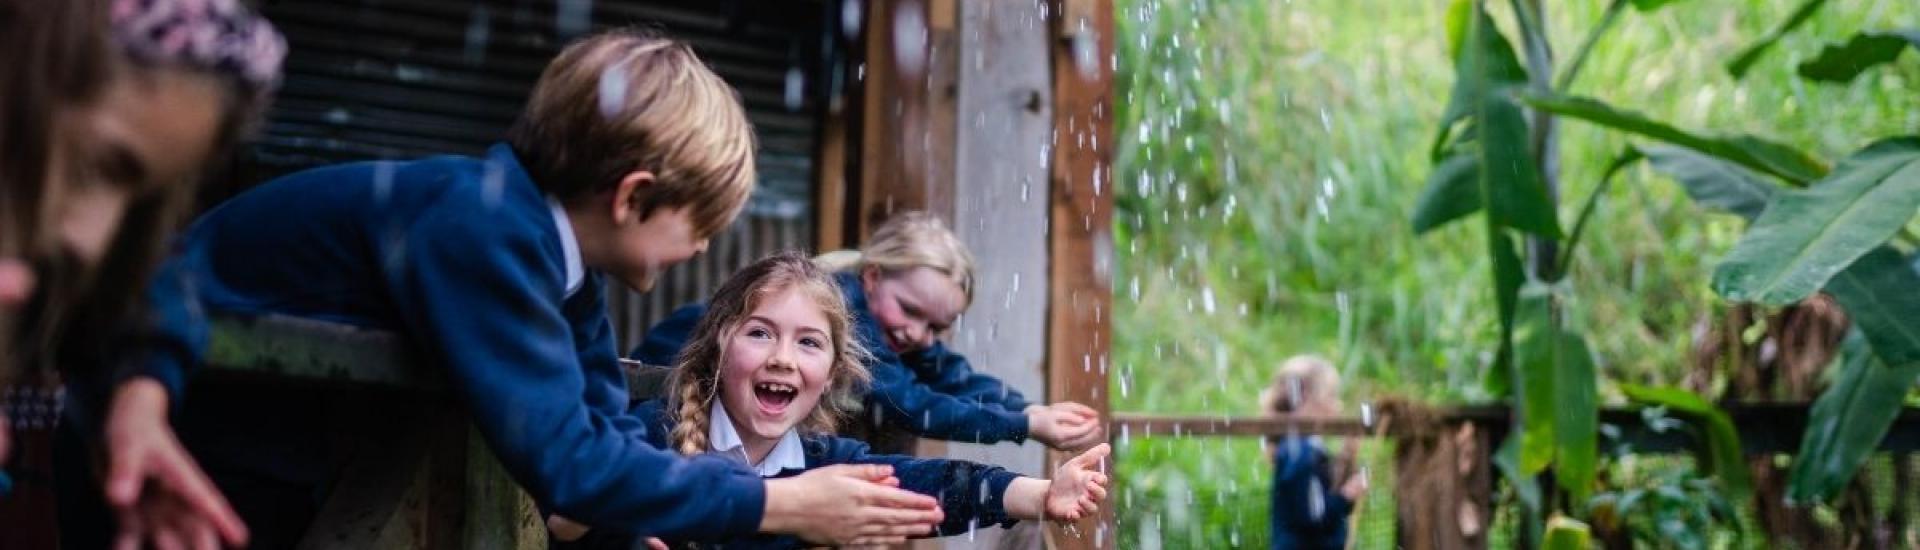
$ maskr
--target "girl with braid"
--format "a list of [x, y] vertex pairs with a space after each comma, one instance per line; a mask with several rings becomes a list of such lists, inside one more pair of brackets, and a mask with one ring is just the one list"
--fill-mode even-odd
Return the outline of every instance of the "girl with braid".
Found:
[[[952, 535], [988, 525], [1010, 525], [1019, 519], [1075, 520], [1096, 511], [1106, 495], [1107, 476], [1099, 470], [1111, 448], [1102, 443], [1063, 463], [1050, 480], [1025, 477], [991, 466], [962, 461], [870, 454], [867, 444], [831, 434], [857, 405], [861, 388], [871, 380], [865, 365], [869, 354], [852, 332], [852, 315], [833, 277], [804, 256], [786, 252], [762, 259], [734, 274], [718, 289], [705, 316], [701, 318], [669, 378], [667, 399], [641, 402], [630, 413], [647, 424], [650, 442], [685, 455], [719, 454], [741, 462], [763, 477], [787, 477], [815, 468], [839, 464], [889, 464], [903, 489], [938, 498], [945, 517], [934, 535]], [[557, 516], [548, 521], [558, 548], [629, 548], [636, 537], [612, 530], [593, 530]], [[754, 536], [721, 543], [726, 548], [787, 548], [801, 545], [792, 537]]]

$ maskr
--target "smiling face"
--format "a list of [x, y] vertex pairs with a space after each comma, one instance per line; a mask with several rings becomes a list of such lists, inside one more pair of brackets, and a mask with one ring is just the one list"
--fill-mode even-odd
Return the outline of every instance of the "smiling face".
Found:
[[922, 267], [887, 272], [871, 266], [862, 271], [862, 284], [868, 296], [869, 311], [881, 326], [887, 346], [898, 354], [930, 347], [940, 335], [952, 326], [966, 306], [966, 293], [952, 278], [932, 268]]
[[770, 292], [724, 340], [720, 378], [722, 403], [744, 443], [753, 448], [757, 443], [771, 445], [809, 416], [830, 384], [835, 352], [828, 316], [805, 293], [791, 288]]

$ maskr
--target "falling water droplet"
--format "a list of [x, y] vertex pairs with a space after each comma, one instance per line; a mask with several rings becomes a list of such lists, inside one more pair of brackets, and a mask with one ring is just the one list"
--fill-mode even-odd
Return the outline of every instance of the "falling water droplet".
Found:
[[909, 76], [921, 75], [927, 59], [928, 33], [924, 8], [918, 2], [902, 2], [895, 5], [897, 10], [894, 14], [893, 35], [897, 65], [903, 74]]
[[592, 0], [558, 0], [556, 7], [555, 25], [557, 34], [564, 38], [569, 38], [586, 33], [590, 27], [592, 8]]
[[485, 62], [486, 47], [490, 39], [490, 10], [485, 4], [479, 4], [470, 13], [470, 19], [465, 32], [465, 40], [464, 58], [468, 65], [481, 65]]
[[803, 105], [804, 95], [804, 72], [798, 67], [790, 67], [786, 73], [784, 85], [784, 104], [789, 111], [799, 111]]

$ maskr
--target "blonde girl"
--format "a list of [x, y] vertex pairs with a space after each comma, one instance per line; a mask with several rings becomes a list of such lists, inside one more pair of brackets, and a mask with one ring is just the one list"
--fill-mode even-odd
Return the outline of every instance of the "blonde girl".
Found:
[[[828, 253], [815, 260], [837, 283], [851, 318], [851, 337], [871, 352], [864, 362], [873, 380], [861, 398], [885, 423], [927, 438], [979, 443], [1034, 439], [1057, 450], [1077, 450], [1089, 447], [1103, 438], [1098, 412], [1078, 403], [1033, 404], [999, 379], [974, 372], [965, 357], [947, 348], [939, 339], [974, 299], [974, 259], [965, 246], [939, 219], [924, 212], [903, 212], [882, 225], [861, 250]], [[684, 306], [652, 328], [630, 357], [651, 364], [669, 364], [690, 343], [695, 321], [709, 308], [703, 304]]]

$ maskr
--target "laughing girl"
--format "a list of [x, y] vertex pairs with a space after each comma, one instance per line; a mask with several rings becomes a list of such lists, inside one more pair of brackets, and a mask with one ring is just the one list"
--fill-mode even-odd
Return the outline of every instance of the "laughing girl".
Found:
[[[782, 253], [761, 260], [732, 275], [716, 292], [710, 308], [696, 327], [670, 378], [668, 398], [637, 404], [632, 415], [646, 421], [652, 444], [688, 455], [718, 453], [740, 460], [766, 477], [782, 477], [834, 464], [891, 464], [901, 488], [938, 498], [946, 517], [935, 535], [953, 535], [986, 525], [1009, 525], [1020, 519], [1075, 520], [1094, 512], [1106, 495], [1107, 476], [1099, 470], [1110, 448], [1102, 443], [1059, 466], [1052, 480], [1023, 477], [997, 467], [962, 461], [869, 454], [865, 443], [831, 435], [838, 422], [858, 404], [858, 389], [870, 379], [863, 363], [867, 353], [850, 333], [851, 315], [833, 278], [802, 255]], [[558, 547], [630, 547], [632, 536], [603, 530], [589, 531], [558, 517], [551, 522]], [[791, 538], [759, 536], [722, 543], [726, 547], [797, 547], [800, 542]]]

